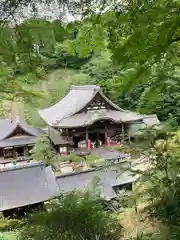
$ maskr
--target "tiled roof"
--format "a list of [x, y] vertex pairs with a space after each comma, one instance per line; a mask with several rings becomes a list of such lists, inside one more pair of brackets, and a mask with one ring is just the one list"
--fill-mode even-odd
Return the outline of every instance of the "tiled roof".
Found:
[[[40, 115], [48, 124], [48, 125], [63, 128], [79, 127], [84, 126], [92, 125], [96, 121], [100, 120], [104, 120], [104, 119], [119, 123], [120, 122], [124, 122], [143, 121], [144, 118], [148, 125], [150, 121], [152, 122], [152, 118], [148, 121], [148, 116], [142, 115], [131, 111], [125, 110], [119, 107], [107, 98], [102, 92], [101, 87], [94, 85], [84, 85], [82, 86], [73, 86], [70, 90], [68, 94], [56, 104], [45, 109], [38, 110]], [[97, 110], [80, 113], [79, 112], [92, 101], [96, 94], [100, 94], [104, 101], [109, 104], [113, 108], [110, 110]]]
[[0, 141], [0, 147], [6, 147], [19, 146], [28, 145], [35, 144], [37, 140], [37, 137], [31, 137], [27, 136], [29, 137], [17, 138], [10, 138], [3, 140]]
[[123, 112], [121, 111], [108, 110], [102, 109], [103, 110], [98, 110], [80, 113], [66, 118], [60, 121], [56, 121], [58, 122], [54, 125], [57, 127], [65, 128], [66, 127], [70, 127], [68, 128], [74, 127], [78, 127], [91, 125], [95, 122], [101, 120], [109, 120], [116, 123], [123, 122], [141, 121], [143, 120], [143, 116], [139, 114], [132, 112], [126, 111], [124, 110]]
[[67, 174], [59, 176], [55, 178], [53, 173], [51, 167], [45, 167], [43, 163], [31, 163], [23, 165], [19, 165], [6, 168], [0, 168], [0, 211], [11, 209], [24, 206], [46, 201], [52, 198], [57, 196], [61, 193], [68, 193], [72, 191], [88, 189], [94, 183], [98, 190], [99, 190], [100, 196], [106, 200], [111, 200], [117, 196], [115, 191], [113, 187], [118, 186], [125, 184], [134, 182], [137, 177], [133, 177], [131, 173], [127, 171], [126, 166], [126, 162], [103, 169], [93, 170], [88, 170], [84, 172]]
[[53, 174], [51, 167], [45, 167], [43, 163], [39, 163], [35, 164], [27, 164], [24, 166], [20, 166], [8, 168], [4, 168], [0, 169], [0, 211], [2, 211], [32, 204], [46, 201], [57, 195], [58, 195], [59, 190], [57, 185], [56, 180]]
[[117, 164], [113, 167], [108, 167], [107, 169], [95, 170], [90, 170], [83, 172], [79, 173], [69, 174], [63, 175], [56, 178], [61, 193], [66, 193], [77, 190], [85, 190], [89, 188], [93, 183], [96, 179], [99, 180], [99, 184], [96, 186], [100, 186], [100, 196], [106, 200], [110, 200], [116, 197], [117, 196], [115, 191], [114, 191], [113, 187], [118, 186], [125, 184], [134, 182], [137, 179], [129, 172], [128, 172], [122, 164]]
[[121, 109], [104, 96], [102, 92], [100, 87], [95, 85], [84, 85], [82, 86], [74, 86], [72, 87], [67, 95], [57, 103], [54, 105], [45, 109], [43, 109], [39, 110], [39, 113], [42, 118], [50, 125], [55, 125], [57, 121], [58, 122], [75, 114], [82, 109], [94, 98], [97, 93], [100, 93], [107, 102], [115, 108], [115, 109], [120, 111]]
[[38, 136], [43, 133], [43, 130], [39, 129], [40, 128], [35, 128], [29, 125], [23, 120], [22, 120], [19, 122], [14, 121], [10, 119], [0, 119], [0, 140], [2, 140], [6, 138], [12, 134], [18, 126], [21, 128], [30, 135], [34, 136]]
[[66, 136], [62, 136], [60, 132], [57, 130], [51, 127], [48, 127], [48, 135], [51, 140], [55, 145], [59, 145], [70, 144], [73, 142], [69, 140], [68, 139]]

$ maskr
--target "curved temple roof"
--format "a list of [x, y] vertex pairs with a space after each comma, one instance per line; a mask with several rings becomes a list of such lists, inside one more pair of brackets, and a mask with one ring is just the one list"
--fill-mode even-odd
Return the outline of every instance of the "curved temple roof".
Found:
[[42, 118], [50, 125], [56, 125], [56, 123], [75, 114], [85, 107], [95, 96], [98, 93], [112, 106], [118, 111], [124, 111], [104, 96], [102, 92], [100, 87], [95, 85], [84, 85], [82, 86], [73, 86], [70, 90], [68, 94], [56, 104], [48, 108], [39, 110], [39, 113]]
[[[45, 109], [38, 110], [40, 115], [50, 126], [62, 128], [66, 128], [79, 127], [91, 125], [95, 122], [101, 120], [109, 120], [117, 123], [124, 122], [135, 122], [139, 121], [147, 125], [151, 125], [152, 120], [157, 123], [157, 116], [155, 115], [151, 116], [147, 116], [136, 113], [131, 111], [125, 110], [119, 107], [107, 98], [102, 92], [101, 87], [94, 85], [84, 85], [82, 86], [73, 86], [68, 93], [64, 98], [54, 105]], [[87, 112], [79, 112], [90, 103], [96, 95], [97, 93], [101, 95], [105, 102], [112, 106], [112, 109], [107, 109], [91, 110]]]
[[129, 122], [134, 121], [143, 120], [143, 116], [133, 112], [126, 111], [120, 112], [122, 111], [107, 110], [104, 109], [96, 111], [91, 111], [84, 113], [76, 114], [61, 121], [56, 123], [55, 126], [64, 128], [68, 127], [66, 128], [78, 127], [87, 126], [91, 125], [97, 121], [105, 120], [109, 120], [116, 123], [123, 122]]
[[15, 121], [10, 119], [0, 119], [0, 140], [3, 140], [7, 138], [15, 131], [17, 127], [19, 127], [30, 135], [35, 136], [35, 137], [38, 136], [44, 132], [42, 130], [38, 128], [34, 128], [26, 123], [24, 120], [19, 121]]

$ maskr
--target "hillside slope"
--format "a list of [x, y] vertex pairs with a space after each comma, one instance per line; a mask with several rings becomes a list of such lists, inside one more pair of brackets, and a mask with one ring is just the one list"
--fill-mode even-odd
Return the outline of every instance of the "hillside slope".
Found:
[[[32, 125], [41, 127], [45, 126], [45, 124], [38, 114], [38, 110], [42, 108], [45, 108], [54, 104], [60, 100], [67, 92], [71, 85], [82, 84], [87, 83], [89, 78], [87, 75], [83, 74], [77, 70], [65, 69], [58, 69], [48, 74], [45, 80], [40, 80], [37, 84], [31, 85], [30, 86], [33, 91], [36, 91], [41, 93], [42, 97], [33, 97], [32, 96], [31, 101], [24, 103], [24, 111], [26, 120]], [[0, 112], [2, 116], [6, 114], [7, 113], [3, 111], [3, 102], [2, 100], [0, 108]]]

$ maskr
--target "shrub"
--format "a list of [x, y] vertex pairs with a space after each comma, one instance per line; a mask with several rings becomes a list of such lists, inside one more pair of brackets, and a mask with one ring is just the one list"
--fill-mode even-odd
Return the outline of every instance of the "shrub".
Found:
[[0, 232], [10, 231], [20, 229], [18, 228], [22, 227], [23, 223], [24, 222], [16, 219], [0, 218]]
[[105, 240], [114, 240], [119, 239], [121, 231], [121, 227], [116, 219], [111, 216], [111, 215], [104, 212], [102, 205], [99, 200], [92, 197], [87, 193], [72, 193], [65, 196], [59, 197], [57, 206], [50, 211], [46, 213], [37, 213], [32, 215], [28, 218], [27, 225], [23, 229], [21, 233], [20, 239], [23, 240], [29, 239], [34, 240], [45, 239], [60, 240], [77, 240], [81, 239], [86, 240], [94, 239]]

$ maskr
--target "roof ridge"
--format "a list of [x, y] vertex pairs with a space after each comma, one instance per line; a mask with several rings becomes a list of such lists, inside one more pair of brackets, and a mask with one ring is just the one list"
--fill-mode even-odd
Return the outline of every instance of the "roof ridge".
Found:
[[43, 162], [35, 162], [31, 163], [27, 163], [20, 165], [16, 165], [8, 167], [0, 168], [0, 173], [5, 172], [17, 170], [22, 169], [35, 167], [40, 166], [45, 166]]
[[90, 90], [94, 89], [94, 90], [98, 91], [102, 88], [100, 86], [96, 85], [71, 85], [73, 86], [69, 89], [72, 90]]
[[79, 175], [91, 172], [95, 172], [97, 170], [95, 169], [88, 169], [88, 170], [77, 172], [66, 173], [58, 176], [56, 176], [56, 179], [62, 178], [66, 177]]

